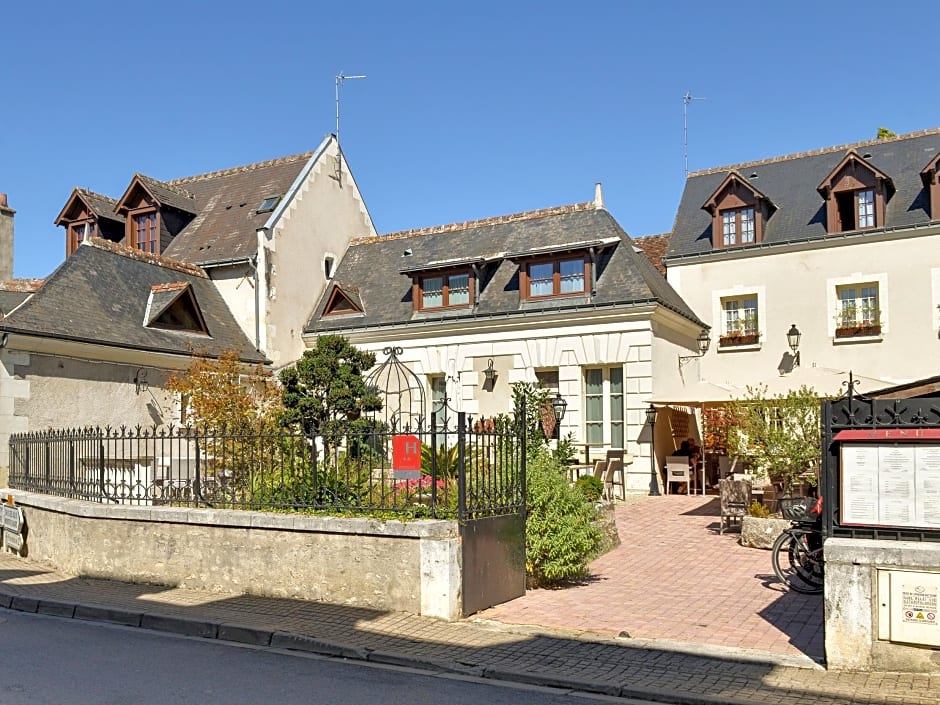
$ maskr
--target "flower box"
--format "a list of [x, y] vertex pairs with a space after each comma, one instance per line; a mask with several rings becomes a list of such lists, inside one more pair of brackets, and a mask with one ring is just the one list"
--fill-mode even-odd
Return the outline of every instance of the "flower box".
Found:
[[857, 337], [870, 336], [876, 336], [881, 334], [881, 324], [866, 324], [862, 325], [840, 326], [835, 329], [835, 338]]
[[720, 336], [719, 341], [719, 347], [729, 347], [758, 344], [759, 340], [759, 333], [749, 333], [745, 334], [739, 333], [734, 333]]

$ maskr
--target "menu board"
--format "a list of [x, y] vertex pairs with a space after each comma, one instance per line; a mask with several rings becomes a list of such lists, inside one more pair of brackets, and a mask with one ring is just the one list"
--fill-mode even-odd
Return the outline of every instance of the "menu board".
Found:
[[844, 443], [841, 447], [841, 525], [854, 525], [940, 529], [940, 445], [917, 443], [898, 444]]

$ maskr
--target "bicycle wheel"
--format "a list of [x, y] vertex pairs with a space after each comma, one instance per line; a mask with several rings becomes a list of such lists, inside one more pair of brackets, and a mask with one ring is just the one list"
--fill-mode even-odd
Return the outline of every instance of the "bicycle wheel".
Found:
[[823, 569], [822, 548], [812, 548], [817, 542], [817, 532], [796, 527], [784, 531], [776, 540], [772, 550], [772, 563], [776, 576], [791, 589], [797, 592], [809, 594], [822, 593], [824, 584]]

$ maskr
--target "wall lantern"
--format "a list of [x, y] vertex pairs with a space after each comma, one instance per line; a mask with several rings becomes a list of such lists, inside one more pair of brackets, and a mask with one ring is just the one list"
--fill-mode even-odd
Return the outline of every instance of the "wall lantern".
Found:
[[488, 365], [483, 371], [485, 382], [493, 383], [497, 373], [493, 365], [493, 360], [488, 358]]
[[698, 347], [699, 353], [695, 355], [684, 356], [680, 355], [679, 358], [679, 366], [680, 368], [690, 360], [699, 358], [705, 355], [709, 348], [711, 340], [707, 329], [703, 329], [697, 337], [696, 342]]
[[795, 367], [800, 365], [800, 359], [799, 346], [801, 337], [801, 333], [798, 329], [795, 324], [791, 324], [791, 327], [787, 333], [787, 340], [794, 357], [793, 366]]
[[149, 372], [143, 368], [139, 368], [136, 373], [134, 378], [135, 392], [138, 395], [149, 390], [149, 385], [147, 377]]
[[567, 403], [557, 391], [555, 397], [551, 400], [552, 411], [556, 422], [560, 422], [564, 418], [567, 405]]

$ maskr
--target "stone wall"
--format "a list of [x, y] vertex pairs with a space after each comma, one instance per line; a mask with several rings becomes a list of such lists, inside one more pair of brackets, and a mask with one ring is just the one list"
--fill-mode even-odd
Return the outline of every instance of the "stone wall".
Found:
[[13, 494], [24, 513], [27, 528], [26, 545], [28, 558], [51, 565], [66, 574], [238, 594], [244, 593], [400, 611], [453, 620], [462, 616], [459, 535], [456, 522], [426, 520], [407, 522], [240, 511], [104, 505], [4, 489], [2, 495]]
[[[830, 669], [866, 671], [940, 672], [940, 646], [919, 645], [892, 640], [888, 633], [890, 619], [903, 619], [903, 614], [891, 614], [883, 584], [879, 590], [879, 579], [891, 570], [914, 571], [924, 574], [927, 579], [940, 580], [940, 545], [920, 542], [831, 538], [825, 542], [825, 645], [827, 665]], [[922, 632], [926, 635], [940, 628], [925, 626]]]

